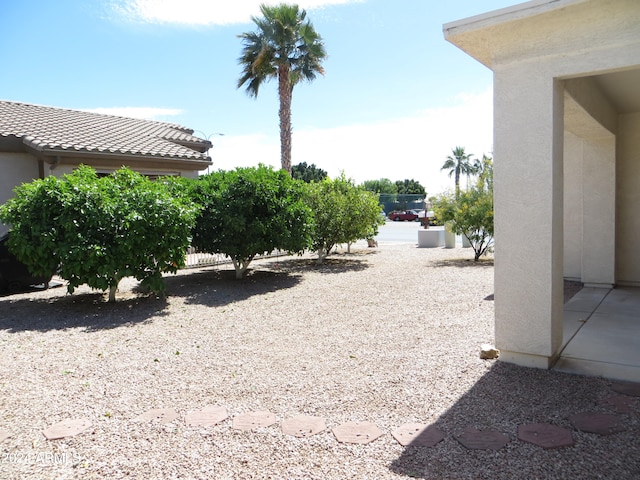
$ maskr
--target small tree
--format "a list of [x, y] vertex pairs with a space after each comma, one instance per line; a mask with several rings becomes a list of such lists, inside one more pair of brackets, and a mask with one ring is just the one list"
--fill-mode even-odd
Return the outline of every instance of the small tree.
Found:
[[13, 226], [10, 247], [16, 256], [35, 273], [49, 274], [57, 269], [60, 276], [68, 281], [68, 290], [71, 294], [78, 285], [87, 284], [92, 288], [104, 291], [109, 290], [109, 301], [114, 301], [119, 282], [123, 277], [132, 276], [155, 292], [165, 294], [162, 272], [174, 272], [185, 263], [185, 255], [197, 208], [171, 196], [163, 184], [154, 182], [124, 167], [108, 177], [99, 178], [91, 167], [82, 166], [60, 179], [50, 176], [16, 188], [15, 197], [0, 208], [0, 218]]
[[346, 232], [347, 236], [353, 238], [347, 242], [349, 254], [351, 245], [355, 240], [362, 239], [373, 239], [378, 233], [378, 227], [386, 222], [382, 215], [382, 209], [379, 203], [379, 195], [366, 190], [361, 186], [351, 189], [349, 197], [351, 212], [350, 211], [351, 221], [346, 227], [351, 232]]
[[356, 187], [353, 182], [342, 174], [338, 179], [326, 179], [318, 184], [309, 184], [308, 203], [314, 215], [314, 227], [312, 237], [312, 248], [318, 252], [318, 264], [322, 264], [324, 260], [335, 246], [342, 243], [351, 243], [359, 239], [372, 238], [377, 232], [377, 227], [385, 222], [380, 215], [381, 209], [378, 203], [378, 196], [366, 190], [362, 187]]
[[435, 199], [434, 210], [439, 222], [449, 222], [454, 233], [465, 236], [469, 241], [475, 253], [474, 260], [478, 261], [480, 257], [490, 251], [493, 245], [494, 226], [493, 195], [493, 177], [491, 159], [483, 156], [483, 163], [484, 167], [476, 185], [466, 192], [460, 192], [456, 195], [446, 194]]
[[218, 171], [202, 177], [192, 183], [193, 199], [202, 206], [193, 233], [193, 245], [203, 251], [210, 253], [223, 253], [232, 259], [238, 280], [242, 278], [255, 256], [279, 249], [292, 253], [300, 253], [309, 247], [311, 224], [310, 210], [304, 201], [305, 183], [292, 179], [285, 170], [276, 171], [261, 164], [259, 167], [239, 168], [233, 171]]

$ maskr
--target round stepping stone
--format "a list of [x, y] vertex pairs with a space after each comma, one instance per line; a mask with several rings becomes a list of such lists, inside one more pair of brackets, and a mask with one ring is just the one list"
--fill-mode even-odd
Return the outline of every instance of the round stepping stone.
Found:
[[574, 441], [570, 430], [546, 423], [538, 423], [534, 424], [522, 425], [518, 426], [518, 439], [541, 447], [545, 449], [550, 449], [574, 446]]
[[185, 415], [185, 423], [189, 426], [195, 426], [204, 427], [216, 425], [228, 418], [228, 410], [224, 407], [207, 406], [201, 410], [189, 413]]
[[401, 426], [392, 432], [392, 436], [403, 446], [428, 447], [432, 447], [434, 446], [445, 438], [444, 433], [436, 427], [432, 425], [427, 425], [419, 423], [408, 423]]
[[618, 382], [611, 385], [611, 389], [616, 392], [622, 394], [630, 396], [640, 397], [640, 383]]
[[608, 435], [624, 431], [625, 429], [621, 423], [619, 417], [613, 415], [594, 412], [584, 412], [570, 417], [570, 420], [576, 429], [590, 433], [594, 433], [602, 435]]
[[11, 434], [7, 431], [3, 429], [0, 429], [0, 442], [1, 442], [5, 440], [11, 436]]
[[268, 427], [272, 425], [276, 422], [275, 415], [268, 411], [257, 411], [253, 412], [248, 412], [234, 417], [232, 424], [233, 428], [238, 430], [247, 431], [253, 430], [254, 428]]
[[611, 395], [604, 398], [598, 403], [607, 408], [615, 411], [619, 413], [632, 413], [631, 405], [635, 403], [636, 399], [630, 397], [625, 395]]
[[367, 444], [373, 441], [383, 435], [383, 433], [374, 423], [368, 422], [348, 422], [334, 428], [332, 431], [337, 440], [342, 443]]
[[171, 422], [179, 417], [178, 413], [172, 408], [166, 408], [164, 409], [153, 409], [146, 412], [135, 418], [134, 421], [154, 421], [165, 424]]
[[467, 427], [453, 437], [466, 448], [469, 449], [479, 449], [498, 450], [504, 447], [509, 441], [509, 437], [495, 430], [479, 430], [473, 427]]
[[324, 419], [320, 417], [312, 416], [299, 415], [283, 421], [281, 427], [283, 434], [299, 437], [308, 437], [320, 433], [326, 429], [326, 423]]
[[74, 436], [84, 431], [92, 426], [91, 422], [87, 419], [67, 419], [53, 425], [44, 430], [43, 433], [47, 440], [55, 440]]

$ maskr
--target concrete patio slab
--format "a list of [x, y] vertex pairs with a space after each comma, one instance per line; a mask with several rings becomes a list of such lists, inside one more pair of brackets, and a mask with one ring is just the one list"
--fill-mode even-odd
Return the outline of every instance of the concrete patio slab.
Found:
[[598, 307], [611, 291], [611, 289], [590, 287], [584, 287], [574, 297], [565, 304], [564, 309], [566, 311], [584, 312], [591, 313]]
[[640, 296], [637, 288], [627, 287], [618, 287], [611, 290], [610, 294], [606, 296], [597, 308], [597, 313], [608, 314], [620, 314], [637, 316], [640, 311]]
[[638, 351], [638, 342], [640, 338], [640, 322], [637, 316], [614, 313], [603, 313], [595, 312], [578, 332], [562, 353], [562, 357], [590, 360], [595, 360], [594, 355], [598, 355], [597, 359], [618, 364], [640, 367], [640, 355]]
[[560, 372], [599, 377], [613, 379], [635, 381], [640, 382], [640, 369], [636, 366], [629, 366], [617, 363], [608, 362], [596, 359], [592, 360], [567, 358], [561, 357], [552, 369]]
[[579, 311], [565, 311], [563, 321], [563, 347], [567, 345], [568, 343], [585, 323], [591, 314], [591, 312], [588, 313]]
[[[558, 371], [636, 382], [640, 382], [640, 288], [617, 288], [612, 290], [595, 288], [583, 288], [565, 305], [563, 327], [563, 347], [559, 359], [553, 368]], [[590, 313], [588, 308], [594, 308]]]

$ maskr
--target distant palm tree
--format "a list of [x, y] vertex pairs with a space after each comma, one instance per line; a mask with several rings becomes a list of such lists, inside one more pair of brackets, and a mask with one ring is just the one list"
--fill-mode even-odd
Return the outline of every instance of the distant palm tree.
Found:
[[257, 25], [258, 31], [239, 34], [243, 44], [243, 48], [239, 63], [243, 68], [242, 75], [237, 84], [238, 89], [246, 84], [246, 91], [249, 96], [257, 97], [260, 86], [265, 82], [274, 78], [278, 80], [281, 157], [281, 167], [291, 173], [291, 104], [293, 87], [302, 80], [311, 81], [319, 74], [325, 74], [321, 63], [327, 56], [322, 39], [309, 21], [305, 22], [306, 10], [300, 10], [298, 5], [290, 5], [282, 3], [274, 6], [260, 5], [262, 18], [252, 17], [252, 21]]
[[474, 163], [472, 163], [471, 158], [473, 154], [466, 154], [464, 147], [456, 146], [452, 151], [452, 155], [448, 156], [447, 157], [445, 162], [441, 168], [441, 170], [447, 170], [450, 177], [454, 174], [455, 184], [455, 195], [458, 196], [460, 191], [460, 177], [462, 174], [467, 175], [473, 175], [476, 171]]

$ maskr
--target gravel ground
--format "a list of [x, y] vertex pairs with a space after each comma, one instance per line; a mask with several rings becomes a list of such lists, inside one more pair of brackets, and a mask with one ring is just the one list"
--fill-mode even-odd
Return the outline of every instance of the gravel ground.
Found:
[[[0, 441], [0, 479], [130, 478], [235, 479], [385, 479], [414, 477], [431, 479], [640, 478], [640, 407], [635, 400], [629, 413], [619, 415], [626, 431], [607, 436], [576, 431], [567, 418], [583, 411], [609, 412], [598, 402], [612, 394], [610, 381], [525, 368], [479, 358], [480, 344], [493, 342], [493, 261], [471, 262], [469, 249], [419, 249], [412, 245], [382, 245], [372, 250], [357, 244], [350, 254], [340, 251], [319, 268], [310, 257], [284, 257], [255, 261], [247, 279], [236, 281], [230, 266], [184, 271], [167, 279], [169, 297], [164, 301], [139, 291], [134, 282], [124, 281], [116, 304], [107, 304], [103, 295], [83, 288], [68, 296], [64, 288], [0, 297], [0, 431], [11, 436]], [[517, 440], [517, 425], [544, 422], [572, 429], [575, 447], [548, 450]], [[433, 448], [402, 447], [390, 433], [408, 421], [436, 425], [446, 437]], [[467, 450], [453, 436], [468, 426], [505, 433], [511, 441], [501, 450]], [[335, 426], [352, 421], [375, 423], [385, 434], [367, 445], [339, 443], [331, 431]], [[324, 417], [328, 429], [306, 439], [282, 434], [281, 421], [300, 414]], [[208, 406], [226, 406], [230, 417], [215, 426], [197, 427], [186, 425], [184, 415]], [[59, 440], [46, 440], [42, 431], [59, 421], [81, 418], [91, 421], [91, 427], [79, 435]], [[232, 428], [232, 419], [247, 411], [272, 411], [278, 423], [246, 432]], [[181, 416], [168, 423], [136, 420], [144, 411], [171, 407]]]

